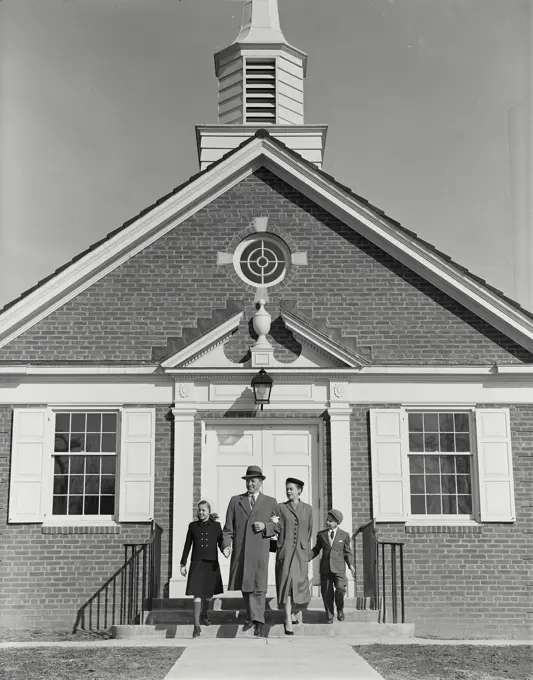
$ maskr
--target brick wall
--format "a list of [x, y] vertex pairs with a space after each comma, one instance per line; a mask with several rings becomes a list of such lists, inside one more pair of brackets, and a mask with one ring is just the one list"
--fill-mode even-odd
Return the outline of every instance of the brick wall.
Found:
[[[144, 543], [149, 535], [149, 526], [144, 524], [122, 524], [118, 533], [42, 533], [41, 525], [7, 525], [7, 508], [12, 412], [9, 407], [0, 407], [0, 530], [2, 551], [0, 555], [0, 628], [45, 628], [70, 629], [74, 625], [77, 609], [124, 563], [124, 543]], [[172, 483], [171, 446], [171, 424], [165, 419], [168, 409], [157, 407], [156, 414], [155, 518], [164, 530], [162, 538], [162, 583], [164, 588], [169, 578], [169, 540], [171, 536], [170, 507]]]
[[[494, 637], [523, 639], [530, 636], [533, 612], [531, 593], [533, 553], [532, 546], [533, 524], [532, 520], [533, 504], [531, 493], [533, 477], [533, 461], [531, 435], [533, 431], [533, 408], [526, 406], [511, 406], [511, 428], [517, 521], [513, 524], [488, 524], [473, 528], [416, 528], [417, 533], [407, 533], [403, 525], [378, 524], [380, 536], [405, 541], [406, 612], [408, 621], [415, 623], [417, 634], [461, 638]], [[368, 411], [372, 406], [354, 406], [352, 427], [353, 526], [357, 526], [371, 517], [370, 454]]]
[[[313, 316], [357, 339], [359, 345], [371, 348], [374, 363], [476, 363], [533, 361], [533, 356], [373, 245], [263, 168], [225, 193], [202, 210], [0, 350], [0, 360], [43, 361], [151, 361], [152, 347], [165, 346], [168, 337], [180, 337], [184, 328], [194, 327], [197, 318], [211, 318], [214, 309], [224, 308], [228, 300], [243, 300], [248, 305], [253, 302], [254, 291], [238, 278], [231, 264], [217, 267], [217, 252], [231, 252], [240, 239], [249, 233], [255, 216], [269, 216], [269, 228], [285, 239], [293, 251], [307, 251], [308, 266], [293, 266], [286, 280], [269, 290], [269, 308], [275, 322], [279, 299], [289, 299]], [[281, 359], [289, 361], [297, 346], [280, 332], [275, 343]], [[232, 357], [250, 348], [245, 332], [241, 344], [236, 336]]]

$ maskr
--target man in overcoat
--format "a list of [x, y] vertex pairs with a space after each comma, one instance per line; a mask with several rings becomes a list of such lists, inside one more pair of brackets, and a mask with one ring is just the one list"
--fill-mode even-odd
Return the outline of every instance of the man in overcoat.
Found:
[[[228, 506], [224, 531], [224, 545], [227, 546], [231, 539], [232, 545], [228, 590], [241, 590], [245, 602], [247, 619], [243, 630], [255, 627], [254, 636], [261, 637], [263, 628], [268, 575], [270, 538], [277, 533], [277, 527], [271, 520], [277, 509], [277, 500], [260, 492], [264, 478], [260, 466], [249, 466], [243, 478], [246, 483], [246, 492], [231, 498]], [[224, 555], [228, 555], [230, 548], [226, 546]]]

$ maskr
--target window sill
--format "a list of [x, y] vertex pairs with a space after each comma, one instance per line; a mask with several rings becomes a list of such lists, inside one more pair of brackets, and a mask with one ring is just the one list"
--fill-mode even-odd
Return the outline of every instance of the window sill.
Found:
[[473, 521], [464, 521], [466, 522], [452, 524], [448, 523], [432, 523], [434, 524], [412, 522], [405, 524], [405, 533], [418, 534], [482, 534], [482, 525]]
[[41, 534], [51, 534], [55, 535], [62, 534], [119, 534], [121, 529], [120, 525], [112, 521], [103, 521], [98, 523], [94, 522], [88, 523], [65, 523], [58, 520], [53, 522], [43, 523], [41, 530]]

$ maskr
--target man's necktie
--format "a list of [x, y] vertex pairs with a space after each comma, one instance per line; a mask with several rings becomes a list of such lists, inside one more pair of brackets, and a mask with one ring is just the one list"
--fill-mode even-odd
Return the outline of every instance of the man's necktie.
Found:
[[255, 497], [253, 494], [249, 496], [250, 503], [250, 507], [252, 511], [255, 504]]
[[330, 540], [331, 544], [333, 544], [334, 536], [335, 534], [333, 530], [331, 530], [330, 533]]

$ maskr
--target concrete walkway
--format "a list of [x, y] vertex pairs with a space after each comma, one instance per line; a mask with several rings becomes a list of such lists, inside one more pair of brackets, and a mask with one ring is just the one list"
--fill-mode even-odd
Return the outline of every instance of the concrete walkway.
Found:
[[287, 640], [283, 639], [233, 640], [230, 645], [220, 645], [220, 640], [214, 639], [195, 640], [187, 648], [165, 678], [165, 680], [249, 680], [270, 680], [287, 674], [308, 680], [320, 679], [383, 680], [382, 676], [376, 671], [344, 641], [340, 642], [334, 639], [298, 638]]

